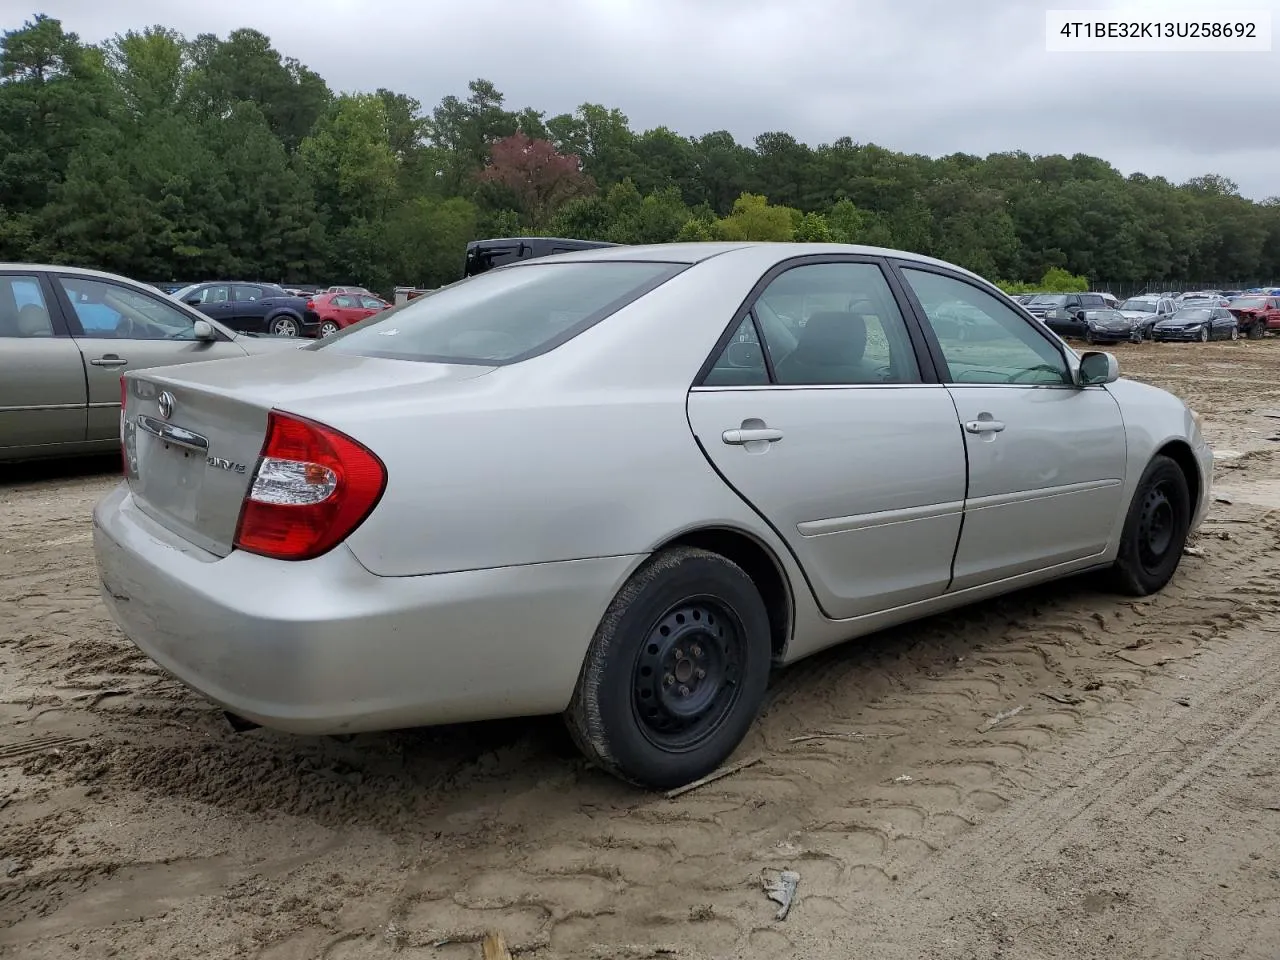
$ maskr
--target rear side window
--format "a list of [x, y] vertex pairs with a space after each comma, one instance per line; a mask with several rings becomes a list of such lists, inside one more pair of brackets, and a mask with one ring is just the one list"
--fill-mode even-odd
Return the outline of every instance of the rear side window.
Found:
[[358, 326], [351, 327], [307, 349], [323, 349], [346, 354], [416, 361], [492, 365], [518, 362], [557, 347], [682, 271], [688, 265], [659, 262], [611, 262], [533, 263], [485, 273], [417, 299]]

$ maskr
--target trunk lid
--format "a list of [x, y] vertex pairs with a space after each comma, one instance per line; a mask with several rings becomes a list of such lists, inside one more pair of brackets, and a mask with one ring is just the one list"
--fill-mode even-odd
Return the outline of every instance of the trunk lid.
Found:
[[494, 367], [427, 363], [359, 357], [324, 351], [295, 350], [269, 355], [146, 369], [125, 376], [127, 394], [123, 432], [126, 478], [140, 510], [194, 545], [219, 557], [230, 554], [243, 501], [251, 485], [266, 434], [268, 412], [274, 408], [308, 416], [307, 410], [376, 403], [381, 395], [403, 399], [405, 393], [444, 392], [493, 371]]

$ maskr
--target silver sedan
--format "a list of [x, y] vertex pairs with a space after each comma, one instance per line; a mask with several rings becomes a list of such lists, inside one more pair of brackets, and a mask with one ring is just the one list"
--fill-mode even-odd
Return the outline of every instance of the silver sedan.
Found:
[[[107, 604], [116, 622], [150, 657], [241, 720], [299, 733], [336, 733], [561, 712], [584, 753], [599, 766], [643, 786], [668, 788], [707, 774], [731, 755], [754, 721], [773, 667], [889, 626], [1071, 574], [1100, 570], [1120, 592], [1145, 596], [1168, 583], [1209, 499], [1212, 457], [1193, 413], [1172, 394], [1120, 378], [1111, 354], [1074, 352], [991, 285], [960, 268], [907, 253], [851, 246], [741, 243], [608, 248], [513, 264], [439, 290], [294, 353], [128, 373], [124, 427], [126, 481], [95, 508], [95, 547]], [[959, 337], [956, 303], [972, 318]]]
[[0, 461], [87, 454], [119, 448], [120, 377], [125, 372], [146, 367], [251, 355], [298, 347], [296, 340], [239, 334], [147, 286], [113, 274], [62, 266], [0, 263]]

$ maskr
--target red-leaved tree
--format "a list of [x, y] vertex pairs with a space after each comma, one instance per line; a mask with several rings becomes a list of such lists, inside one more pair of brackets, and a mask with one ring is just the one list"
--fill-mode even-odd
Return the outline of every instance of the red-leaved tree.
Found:
[[524, 214], [536, 228], [544, 225], [560, 205], [572, 199], [592, 194], [595, 189], [594, 180], [582, 172], [579, 156], [572, 154], [564, 155], [557, 153], [551, 141], [531, 138], [521, 132], [493, 142], [490, 162], [478, 175], [479, 180], [501, 185], [512, 193]]

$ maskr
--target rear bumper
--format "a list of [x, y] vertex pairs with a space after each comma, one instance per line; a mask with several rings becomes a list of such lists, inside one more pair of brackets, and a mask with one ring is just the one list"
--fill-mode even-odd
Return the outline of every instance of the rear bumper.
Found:
[[141, 513], [123, 483], [94, 508], [93, 538], [104, 598], [114, 622], [141, 650], [184, 683], [226, 709], [268, 727], [298, 733], [354, 732], [558, 712], [567, 706], [591, 638], [608, 603], [641, 557], [614, 557], [412, 577], [381, 578], [367, 572], [344, 545], [315, 560], [289, 564], [235, 551], [223, 559], [196, 549]]

